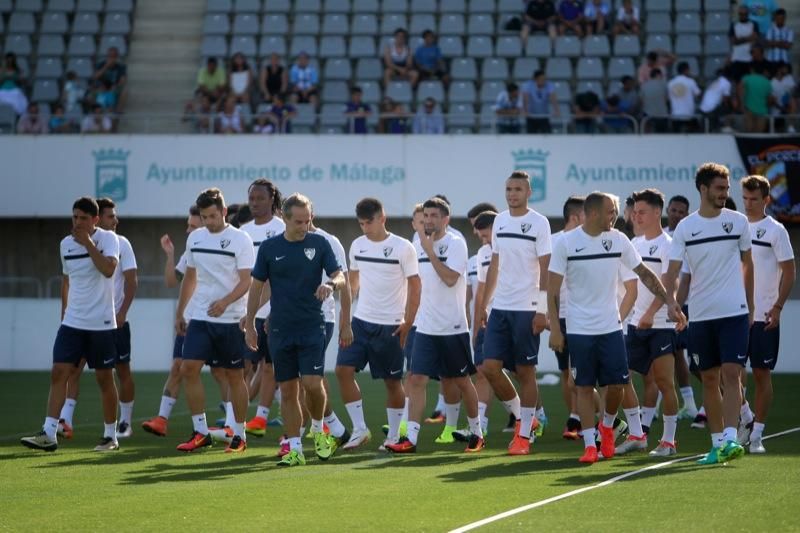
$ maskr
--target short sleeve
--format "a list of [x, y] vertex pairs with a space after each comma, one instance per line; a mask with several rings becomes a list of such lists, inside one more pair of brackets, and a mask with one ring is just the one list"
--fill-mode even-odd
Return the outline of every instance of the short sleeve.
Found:
[[484, 254], [480, 254], [480, 249], [477, 259], [476, 269], [477, 271], [477, 278], [479, 282], [485, 282], [487, 277], [488, 269], [489, 265], [491, 261], [491, 249], [488, 251], [490, 252], [488, 256]]
[[120, 250], [120, 270], [124, 272], [137, 269], [137, 265], [135, 255], [130, 242], [124, 238], [119, 238]]
[[331, 245], [336, 259], [340, 266], [343, 272], [347, 272], [348, 268], [347, 256], [341, 243], [337, 237], [333, 237]]
[[549, 223], [547, 219], [542, 218], [537, 237], [536, 246], [537, 255], [540, 257], [548, 255], [552, 253], [551, 234]]
[[618, 273], [618, 277], [620, 281], [624, 283], [630, 281], [637, 279], [638, 277], [632, 270], [624, 265], [621, 265]]
[[466, 243], [461, 239], [451, 239], [450, 250], [449, 248], [445, 264], [449, 269], [462, 274], [466, 272], [468, 260], [468, 253]]
[[558, 240], [558, 241], [553, 248], [549, 265], [549, 272], [563, 276], [566, 274], [567, 264], [566, 237], [565, 237]]
[[321, 244], [322, 251], [321, 264], [326, 274], [330, 277], [336, 272], [343, 269], [338, 263], [338, 262], [330, 244], [323, 236]]
[[351, 244], [349, 251], [349, 255], [350, 269], [352, 271], [357, 271], [359, 270], [358, 266], [358, 262], [355, 255], [355, 240]]
[[120, 255], [120, 246], [119, 239], [116, 234], [109, 232], [105, 235], [102, 245], [102, 251], [103, 255], [107, 257], [111, 257], [115, 258], [119, 263]]
[[741, 216], [744, 220], [744, 225], [738, 240], [738, 246], [740, 251], [742, 252], [750, 250], [752, 246], [752, 238], [751, 233], [749, 229], [748, 222], [744, 219], [744, 215]]
[[685, 253], [686, 250], [684, 234], [682, 228], [681, 223], [679, 223], [672, 235], [672, 241], [669, 248], [669, 261], [684, 261]]
[[68, 275], [68, 273], [66, 267], [66, 261], [64, 255], [65, 255], [64, 250], [63, 243], [60, 247], [60, 259], [62, 267], [62, 274], [64, 275]]
[[[660, 251], [661, 267], [661, 274], [665, 274], [669, 269], [669, 249], [671, 245], [667, 244], [667, 246], [663, 246]], [[671, 242], [667, 240], [668, 243]]]
[[268, 240], [260, 245], [256, 258], [255, 263], [251, 272], [251, 277], [262, 282], [266, 282], [269, 278], [270, 273], [269, 268], [269, 251], [270, 245]]
[[237, 270], [242, 270], [247, 269], [252, 270], [255, 262], [255, 255], [253, 243], [251, 237], [246, 232], [241, 232], [239, 249], [236, 255]]
[[775, 254], [778, 262], [788, 261], [794, 259], [794, 255], [789, 235], [785, 228], [781, 225], [777, 226], [778, 229], [773, 248]]
[[492, 249], [493, 254], [499, 254], [498, 238], [497, 237], [498, 231], [498, 227], [501, 219], [499, 215], [494, 221], [492, 228], [492, 239], [491, 243]]
[[620, 235], [620, 239], [622, 250], [621, 261], [624, 266], [632, 270], [637, 267], [643, 262], [638, 252], [627, 237]]
[[419, 264], [416, 255], [415, 248], [410, 244], [403, 246], [403, 248], [400, 259], [400, 265], [403, 273], [406, 278], [419, 275]]
[[175, 268], [176, 271], [182, 275], [184, 275], [186, 271], [187, 265], [187, 257], [189, 253], [187, 250], [181, 256]]

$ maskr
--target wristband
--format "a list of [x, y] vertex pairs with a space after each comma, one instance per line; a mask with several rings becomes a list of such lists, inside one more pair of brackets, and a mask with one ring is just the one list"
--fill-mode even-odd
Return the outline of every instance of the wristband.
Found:
[[539, 289], [538, 294], [536, 305], [536, 313], [546, 314], [548, 306], [548, 295], [547, 291]]

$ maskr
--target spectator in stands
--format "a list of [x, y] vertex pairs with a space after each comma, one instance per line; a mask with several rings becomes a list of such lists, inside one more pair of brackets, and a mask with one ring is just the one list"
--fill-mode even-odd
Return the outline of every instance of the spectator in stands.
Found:
[[195, 92], [196, 97], [203, 96], [208, 96], [213, 104], [224, 97], [227, 83], [227, 77], [224, 68], [220, 67], [216, 58], [212, 57], [207, 59], [206, 65], [199, 69], [197, 77], [197, 86]]
[[63, 105], [59, 103], [56, 103], [48, 123], [48, 126], [50, 133], [74, 133], [76, 130], [74, 123], [65, 116], [65, 109]]
[[414, 54], [414, 64], [416, 68], [412, 77], [416, 75], [416, 80], [420, 81], [429, 80], [441, 80], [445, 87], [449, 84], [449, 76], [447, 72], [447, 64], [437, 43], [437, 35], [431, 30], [425, 30], [422, 35], [423, 39], [423, 44], [417, 48]]
[[45, 118], [40, 115], [39, 111], [39, 107], [37, 103], [33, 102], [28, 105], [27, 111], [22, 115], [18, 121], [16, 130], [18, 134], [44, 134], [48, 133], [48, 124]]
[[291, 120], [297, 116], [296, 108], [290, 103], [288, 103], [285, 95], [279, 93], [273, 96], [273, 103], [270, 109], [270, 113], [276, 118], [277, 130], [280, 133], [291, 133]]
[[394, 32], [393, 38], [389, 40], [383, 51], [384, 71], [384, 87], [394, 80], [409, 81], [414, 88], [418, 80], [419, 74], [413, 67], [413, 60], [412, 53], [408, 44], [408, 33], [405, 29], [397, 28]]
[[259, 110], [254, 119], [253, 129], [253, 133], [262, 134], [272, 134], [276, 132], [278, 128], [277, 119], [275, 115], [271, 111], [271, 107]]
[[638, 81], [640, 85], [649, 79], [654, 68], [660, 71], [663, 79], [666, 79], [668, 74], [668, 68], [671, 67], [677, 57], [664, 49], [659, 49], [648, 52], [646, 56], [645, 61], [638, 69]]
[[[792, 95], [796, 87], [796, 83], [791, 73], [791, 66], [787, 63], [778, 63], [773, 77], [771, 81], [773, 104], [771, 111], [772, 116], [790, 115], [796, 113], [796, 106]], [[784, 119], [776, 120], [776, 130], [783, 131], [785, 128]]]
[[119, 60], [119, 50], [115, 47], [110, 47], [107, 52], [106, 59], [97, 64], [92, 78], [94, 93], [89, 100], [94, 100], [97, 91], [103, 87], [105, 82], [111, 83], [111, 89], [116, 93], [116, 111], [121, 111], [124, 107], [124, 102], [126, 94], [125, 90], [127, 79], [127, 67]]
[[586, 5], [583, 12], [585, 25], [585, 30], [587, 35], [598, 34], [602, 34], [606, 32], [608, 28], [611, 11], [611, 6], [604, 0], [589, 0]]
[[621, 77], [621, 86], [615, 95], [619, 98], [619, 107], [622, 112], [637, 117], [639, 116], [641, 109], [641, 100], [637, 91], [634, 78], [628, 75]]
[[218, 133], [237, 134], [244, 132], [244, 126], [240, 108], [234, 95], [229, 95], [224, 102], [223, 109], [219, 114], [217, 120], [217, 129]]
[[363, 92], [360, 87], [356, 86], [350, 89], [350, 100], [346, 105], [345, 114], [348, 120], [347, 125], [347, 132], [355, 134], [364, 134], [368, 133], [367, 119], [372, 113], [371, 107], [367, 103], [363, 102]]
[[28, 100], [24, 92], [25, 79], [17, 61], [16, 54], [10, 52], [5, 54], [4, 62], [0, 72], [0, 103], [4, 103], [12, 107], [19, 116], [24, 113], [28, 106]]
[[444, 118], [440, 110], [438, 109], [436, 100], [429, 96], [418, 109], [413, 121], [413, 125], [412, 130], [414, 134], [443, 134], [445, 130]]
[[696, 121], [694, 116], [696, 109], [696, 100], [701, 94], [701, 90], [692, 76], [688, 62], [680, 62], [677, 67], [678, 75], [671, 80], [668, 85], [668, 89], [673, 129], [674, 133], [687, 133], [696, 130]]
[[716, 131], [720, 128], [720, 124], [725, 122], [724, 131], [730, 131], [730, 125], [724, 118], [733, 112], [732, 93], [732, 86], [729, 76], [729, 67], [723, 69], [718, 69], [716, 73], [716, 78], [706, 87], [699, 105], [699, 109], [708, 122], [711, 131]]
[[765, 35], [771, 25], [773, 13], [776, 11], [777, 7], [775, 0], [740, 0], [740, 5], [748, 8], [750, 17], [758, 26], [759, 34]]
[[604, 116], [603, 121], [603, 125], [605, 130], [610, 133], [621, 134], [633, 133], [633, 123], [626, 117], [621, 115], [630, 114], [626, 110], [622, 108], [622, 101], [618, 95], [615, 94], [608, 97], [601, 105], [601, 110]]
[[407, 124], [408, 114], [402, 104], [395, 102], [392, 98], [385, 96], [382, 100], [379, 109], [380, 114], [377, 128], [379, 133], [396, 134], [402, 134], [407, 132]]
[[759, 40], [759, 33], [757, 24], [750, 19], [749, 11], [746, 6], [740, 5], [738, 9], [738, 20], [730, 24], [729, 35], [731, 50], [730, 60], [732, 64], [732, 74], [735, 81], [739, 81], [742, 77], [750, 71], [750, 64], [752, 60], [751, 47]]
[[113, 127], [111, 119], [107, 114], [105, 114], [101, 106], [95, 103], [91, 108], [91, 113], [87, 114], [84, 118], [81, 125], [81, 133], [85, 134], [106, 133], [111, 133]]
[[739, 97], [744, 114], [744, 123], [745, 131], [749, 133], [763, 133], [767, 131], [769, 110], [770, 105], [773, 104], [772, 89], [772, 84], [766, 76], [762, 65], [751, 65], [751, 72], [744, 76], [739, 84]]
[[560, 35], [564, 35], [568, 31], [574, 33], [579, 37], [583, 37], [583, 12], [584, 8], [583, 3], [579, 0], [561, 0], [558, 6], [558, 17], [559, 23], [558, 30]]
[[532, 33], [545, 33], [552, 39], [556, 39], [558, 17], [553, 0], [528, 0], [526, 4], [525, 10], [522, 15], [522, 21], [520, 37], [521, 37], [523, 48], [527, 45], [528, 36]]
[[766, 60], [763, 46], [759, 43], [752, 44], [751, 50], [752, 60], [750, 63], [750, 70], [759, 65], [763, 71], [765, 76], [770, 77], [772, 74], [772, 64]]
[[95, 102], [101, 106], [105, 112], [113, 112], [117, 107], [117, 94], [109, 80], [103, 80], [100, 88], [95, 92]]
[[288, 74], [286, 68], [281, 64], [281, 60], [278, 54], [273, 52], [270, 56], [269, 63], [262, 68], [259, 79], [259, 86], [262, 98], [266, 102], [272, 102], [273, 97], [278, 94], [283, 94], [287, 93], [288, 87]]
[[669, 111], [667, 106], [668, 96], [667, 84], [664, 78], [664, 74], [662, 70], [658, 68], [653, 68], [649, 74], [647, 80], [640, 85], [640, 90], [641, 104], [643, 115], [648, 118], [645, 125], [646, 132], [664, 133], [667, 129]]
[[212, 133], [212, 117], [215, 111], [214, 106], [209, 95], [206, 94], [191, 102], [187, 106], [183, 120], [191, 122], [193, 129], [196, 133]]
[[252, 70], [244, 55], [237, 51], [230, 60], [230, 68], [228, 74], [228, 82], [229, 96], [233, 96], [237, 103], [249, 104], [250, 100], [250, 95], [254, 82], [254, 78]]
[[309, 64], [309, 55], [304, 51], [299, 54], [295, 64], [291, 67], [289, 75], [289, 82], [293, 103], [311, 103], [316, 109], [318, 102], [318, 86], [319, 80], [317, 70]]
[[531, 80], [526, 81], [522, 88], [522, 92], [526, 119], [526, 133], [551, 133], [550, 116], [559, 117], [560, 113], [554, 85], [545, 78], [544, 71], [536, 70]]
[[623, 0], [622, 6], [620, 6], [617, 12], [616, 19], [613, 29], [613, 34], [615, 37], [622, 34], [627, 35], [633, 35], [638, 36], [640, 32], [640, 15], [639, 8], [633, 4], [632, 0]]
[[518, 134], [521, 130], [521, 124], [520, 120], [525, 114], [524, 98], [516, 83], [511, 82], [506, 85], [506, 89], [502, 91], [498, 94], [494, 108], [497, 118], [497, 131], [501, 134]]
[[585, 91], [576, 95], [573, 107], [575, 132], [581, 134], [591, 134], [596, 133], [597, 125], [597, 119], [601, 116], [600, 101], [598, 95], [592, 91]]
[[770, 64], [772, 72], [776, 72], [778, 65], [783, 64], [789, 64], [791, 55], [790, 51], [794, 41], [794, 33], [790, 28], [786, 27], [786, 10], [781, 8], [775, 11], [773, 18], [773, 23], [767, 32], [765, 37], [764, 44], [766, 51], [765, 55]]
[[65, 112], [82, 112], [84, 104], [84, 99], [86, 92], [86, 88], [82, 82], [78, 79], [76, 72], [69, 70], [66, 74], [62, 92], [61, 101], [64, 106]]

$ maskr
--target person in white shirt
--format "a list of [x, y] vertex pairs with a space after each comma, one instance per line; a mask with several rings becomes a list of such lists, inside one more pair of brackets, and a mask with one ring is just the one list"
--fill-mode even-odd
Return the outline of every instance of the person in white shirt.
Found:
[[559, 324], [560, 295], [562, 282], [566, 281], [568, 290], [566, 321], [572, 363], [575, 367], [575, 384], [578, 390], [578, 410], [581, 417], [585, 450], [579, 462], [592, 463], [598, 461], [598, 451], [595, 442], [593, 389], [595, 385], [606, 387], [604, 413], [598, 428], [602, 440], [600, 451], [607, 460], [615, 454], [613, 422], [622, 399], [624, 385], [630, 381], [619, 309], [617, 302], [617, 289], [621, 266], [630, 269], [639, 277], [646, 289], [667, 305], [670, 317], [683, 327], [685, 320], [675, 300], [665, 289], [658, 277], [648, 268], [626, 236], [612, 227], [616, 209], [611, 195], [595, 192], [587, 196], [584, 204], [585, 220], [581, 227], [565, 234], [558, 242], [549, 265], [548, 308], [551, 329], [550, 345], [553, 350], [562, 351], [564, 347], [564, 337]]
[[[175, 317], [176, 332], [185, 334], [181, 372], [193, 424], [192, 437], [177, 447], [179, 451], [190, 452], [213, 444], [206, 420], [204, 390], [199, 374], [207, 360], [224, 367], [228, 385], [228, 399], [231, 403], [234, 416], [231, 439], [225, 453], [240, 453], [246, 450], [245, 420], [249, 393], [244, 378], [244, 339], [239, 323], [246, 311], [245, 297], [250, 287], [250, 275], [255, 259], [252, 241], [248, 234], [226, 223], [227, 210], [222, 192], [215, 187], [203, 191], [195, 201], [205, 226], [191, 233], [187, 240], [187, 269], [183, 279]], [[191, 320], [186, 324], [184, 312], [191, 298], [193, 302]]]
[[701, 95], [701, 91], [696, 82], [691, 76], [690, 68], [688, 62], [680, 62], [677, 67], [678, 75], [673, 78], [667, 85], [671, 112], [670, 114], [674, 133], [688, 133], [696, 129], [696, 122], [694, 117], [696, 110], [696, 98]]
[[[477, 323], [486, 326], [484, 345], [484, 372], [496, 395], [508, 412], [513, 414], [518, 420], [516, 431], [509, 447], [509, 455], [528, 455], [530, 448], [531, 432], [535, 430], [538, 399], [538, 386], [536, 380], [536, 366], [538, 362], [539, 336], [546, 326], [545, 314], [547, 269], [551, 251], [549, 222], [545, 217], [528, 207], [531, 191], [529, 175], [523, 171], [514, 171], [505, 182], [505, 195], [509, 209], [499, 214], [494, 220], [492, 236], [492, 259], [487, 273], [485, 291], [477, 297], [476, 308]], [[504, 367], [515, 371], [520, 389], [520, 396], [503, 370]], [[493, 300], [491, 314], [487, 310], [487, 302]]]
[[504, 90], [499, 93], [495, 102], [494, 108], [497, 118], [497, 131], [501, 134], [518, 134], [521, 130], [521, 119], [525, 114], [523, 97], [518, 85], [513, 82], [509, 82]]
[[737, 13], [738, 17], [737, 20], [731, 23], [729, 31], [729, 38], [731, 46], [731, 52], [730, 57], [733, 79], [737, 82], [750, 71], [750, 65], [753, 59], [751, 51], [753, 44], [758, 42], [761, 37], [757, 23], [751, 20], [748, 7], [744, 5], [739, 5]]
[[408, 438], [386, 445], [386, 449], [394, 453], [415, 453], [425, 404], [426, 387], [430, 377], [442, 379], [445, 390], [452, 384], [459, 389], [466, 411], [471, 434], [465, 453], [479, 452], [485, 445], [479, 417], [477, 392], [469, 376], [475, 373], [470, 347], [470, 338], [466, 312], [466, 279], [467, 249], [465, 241], [445, 231], [451, 214], [449, 206], [444, 200], [434, 197], [423, 203], [425, 232], [420, 235], [419, 272], [422, 286], [420, 304], [420, 313], [411, 361], [411, 374], [406, 382], [409, 398]]
[[720, 127], [721, 120], [724, 128], [730, 128], [730, 125], [726, 119], [726, 115], [731, 114], [733, 110], [731, 100], [732, 91], [733, 87], [729, 79], [729, 68], [727, 67], [722, 69], [718, 69], [716, 73], [716, 79], [708, 85], [703, 93], [699, 107], [700, 112], [709, 120], [709, 126], [712, 131], [717, 131]]
[[691, 312], [691, 326], [689, 332], [689, 351], [702, 376], [704, 404], [712, 439], [712, 448], [698, 463], [703, 464], [723, 463], [742, 456], [745, 450], [736, 441], [741, 401], [740, 372], [747, 359], [748, 337], [754, 311], [753, 290], [754, 279], [750, 231], [746, 216], [724, 207], [729, 194], [730, 183], [729, 172], [725, 166], [714, 163], [704, 163], [696, 172], [695, 183], [700, 195], [700, 208], [679, 223], [673, 235], [669, 269], [663, 278], [668, 291], [673, 294], [677, 278], [685, 261], [691, 276], [689, 291], [689, 305]]
[[119, 240], [115, 233], [98, 228], [99, 210], [96, 200], [84, 196], [74, 202], [72, 210], [72, 233], [60, 242], [60, 254], [62, 265], [62, 321], [54, 342], [51, 381], [46, 418], [41, 432], [21, 439], [21, 444], [32, 449], [55, 451], [58, 447], [57, 433], [59, 424], [59, 415], [66, 398], [68, 379], [83, 358], [94, 371], [101, 393], [104, 423], [104, 437], [94, 451], [102, 452], [115, 450], [119, 447], [116, 434], [117, 391], [113, 376], [113, 369], [117, 361], [114, 331], [117, 327], [115, 310], [113, 277], [119, 263]]
[[352, 242], [349, 252], [350, 266], [349, 278], [352, 292], [360, 297], [352, 320], [353, 344], [340, 347], [337, 358], [336, 373], [343, 401], [353, 423], [352, 436], [343, 449], [354, 449], [369, 441], [371, 436], [365, 420], [362, 395], [355, 378], [355, 373], [364, 369], [369, 363], [371, 378], [383, 380], [387, 391], [386, 411], [388, 422], [387, 437], [382, 447], [399, 442], [401, 421], [406, 404], [406, 394], [402, 383], [404, 359], [403, 349], [417, 313], [421, 287], [417, 257], [414, 247], [409, 241], [386, 231], [386, 216], [382, 203], [376, 198], [364, 198], [356, 204], [356, 217], [363, 234]]
[[[779, 350], [781, 312], [790, 294], [796, 278], [794, 255], [788, 233], [784, 226], [764, 212], [771, 201], [769, 180], [762, 176], [755, 175], [744, 178], [741, 183], [744, 208], [749, 224], [753, 247], [755, 313], [749, 336], [748, 355], [755, 382], [755, 414], [751, 410], [746, 399], [740, 413], [739, 442], [742, 446], [749, 444], [750, 453], [766, 453], [762, 440], [766, 419], [773, 395], [771, 372], [775, 368]], [[746, 379], [744, 371], [741, 378]]]

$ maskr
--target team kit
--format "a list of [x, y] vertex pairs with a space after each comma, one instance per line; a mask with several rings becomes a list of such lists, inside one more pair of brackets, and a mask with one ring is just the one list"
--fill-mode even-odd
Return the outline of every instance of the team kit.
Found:
[[[303, 438], [311, 440], [318, 460], [328, 460], [340, 451], [372, 448], [391, 454], [416, 453], [422, 423], [444, 424], [436, 444], [463, 443], [464, 453], [479, 453], [485, 447], [490, 406], [496, 399], [509, 415], [496, 428], [511, 434], [508, 455], [528, 455], [549, 424], [536, 381], [541, 335], [546, 329], [558, 362], [562, 398], [568, 414], [562, 438], [584, 443], [581, 464], [641, 451], [657, 458], [675, 456], [678, 419], [709, 430], [712, 445], [699, 464], [725, 463], [749, 453], [765, 453], [763, 434], [772, 396], [771, 374], [779, 356], [780, 316], [795, 281], [794, 255], [786, 228], [765, 213], [771, 199], [769, 180], [752, 175], [741, 180], [744, 215], [731, 203], [729, 170], [721, 164], [701, 164], [694, 178], [700, 205], [690, 213], [690, 200], [680, 195], [668, 200], [655, 188], [633, 192], [622, 205], [615, 195], [599, 192], [564, 200], [564, 230], [552, 234], [547, 218], [530, 208], [530, 176], [517, 170], [504, 180], [506, 209], [482, 201], [467, 213], [481, 247], [470, 257], [465, 237], [450, 225], [451, 206], [441, 194], [414, 206], [411, 241], [389, 232], [381, 200], [365, 197], [354, 206], [361, 233], [346, 252], [339, 239], [315, 225], [312, 201], [298, 192], [284, 198], [273, 182], [259, 178], [248, 187], [248, 203], [234, 214], [217, 188], [202, 191], [188, 213], [186, 251], [177, 259], [169, 235], [162, 236], [165, 285], [179, 288], [172, 364], [158, 413], [140, 426], [148, 433], [166, 437], [173, 408], [182, 388], [194, 427], [190, 438], [176, 447], [181, 452], [195, 452], [222, 441], [226, 453], [244, 453], [248, 436], [263, 437], [270, 426], [282, 427], [278, 466], [306, 465]], [[112, 452], [133, 433], [134, 384], [131, 374], [131, 328], [126, 317], [135, 297], [137, 264], [130, 241], [117, 233], [117, 208], [111, 200], [82, 197], [73, 204], [71, 234], [62, 240], [62, 320], [55, 339], [47, 412], [42, 431], [20, 441], [28, 448], [55, 452], [60, 440], [72, 438], [81, 371], [87, 365], [96, 372], [105, 430], [96, 452]], [[373, 443], [356, 374], [368, 368], [371, 378], [385, 383], [386, 420], [378, 446]], [[225, 417], [209, 425], [201, 371], [207, 365], [219, 390]], [[350, 422], [341, 420], [331, 407], [328, 379], [335, 379]], [[325, 354], [338, 321], [336, 369], [325, 368]], [[426, 411], [427, 389], [432, 378], [440, 390], [434, 412]], [[661, 415], [664, 433], [650, 443], [650, 426]], [[691, 384], [692, 375], [702, 383], [702, 405], [698, 409]], [[753, 409], [746, 396], [748, 362], [754, 378]], [[632, 383], [635, 375], [643, 381], [641, 399]], [[466, 410], [466, 426], [458, 428], [461, 409]], [[258, 404], [254, 416], [248, 420], [249, 404]], [[269, 418], [273, 404], [279, 405], [279, 415]], [[624, 228], [614, 228], [623, 215]]]

